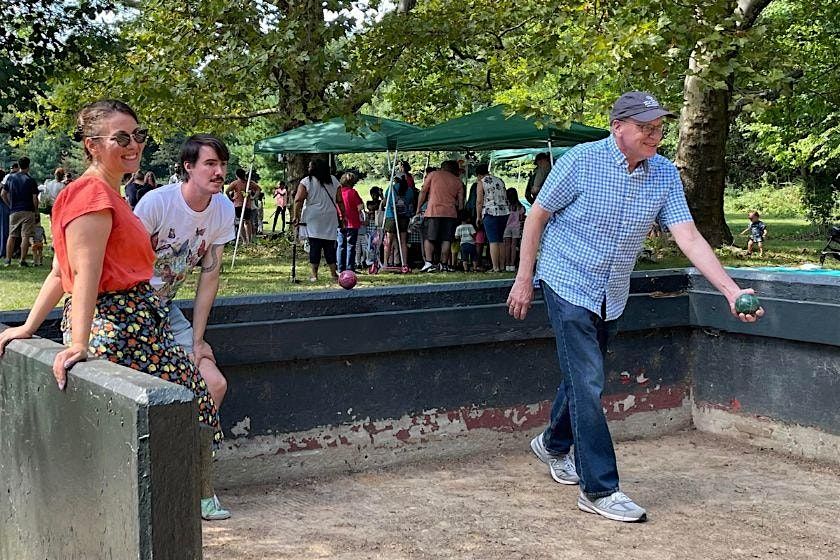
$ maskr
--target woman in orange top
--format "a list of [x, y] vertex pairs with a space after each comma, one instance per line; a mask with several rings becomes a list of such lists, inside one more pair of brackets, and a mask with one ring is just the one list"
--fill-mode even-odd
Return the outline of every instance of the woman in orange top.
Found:
[[65, 292], [71, 295], [65, 301], [62, 329], [67, 347], [55, 356], [53, 371], [59, 389], [65, 389], [68, 369], [92, 355], [183, 385], [193, 391], [199, 403], [199, 421], [213, 426], [217, 443], [221, 438], [217, 411], [205, 383], [182, 347], [176, 344], [167, 320], [168, 313], [149, 284], [155, 257], [145, 228], [120, 195], [121, 178], [138, 170], [147, 132], [139, 127], [133, 110], [121, 101], [105, 100], [88, 105], [80, 111], [77, 120], [76, 139], [82, 142], [90, 165], [83, 175], [63, 189], [54, 203], [52, 218], [55, 253], [52, 270], [43, 285], [24, 325], [4, 331], [0, 336], [0, 357], [9, 340], [31, 337]]

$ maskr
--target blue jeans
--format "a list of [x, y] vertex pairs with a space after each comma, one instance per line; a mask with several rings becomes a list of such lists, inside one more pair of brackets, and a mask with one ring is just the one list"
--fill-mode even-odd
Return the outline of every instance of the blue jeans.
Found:
[[607, 496], [619, 489], [619, 480], [613, 444], [601, 402], [605, 379], [604, 364], [608, 341], [617, 331], [617, 321], [605, 321], [595, 313], [565, 301], [543, 282], [542, 288], [551, 324], [555, 334], [558, 357], [563, 379], [558, 389], [551, 413], [550, 423], [543, 435], [546, 450], [554, 454], [567, 454], [573, 445], [575, 463], [582, 491], [591, 499]]
[[338, 271], [339, 273], [345, 270], [355, 271], [356, 246], [358, 235], [358, 228], [339, 228], [337, 237], [338, 245], [337, 253]]

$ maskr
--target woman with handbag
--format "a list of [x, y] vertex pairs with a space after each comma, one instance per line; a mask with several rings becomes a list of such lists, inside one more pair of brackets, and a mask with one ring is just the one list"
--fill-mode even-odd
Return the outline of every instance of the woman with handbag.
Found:
[[309, 163], [308, 175], [301, 180], [295, 196], [295, 218], [293, 222], [296, 228], [305, 223], [306, 232], [299, 232], [300, 237], [309, 237], [309, 258], [311, 270], [309, 282], [318, 282], [318, 274], [322, 254], [334, 280], [339, 277], [336, 271], [337, 249], [338, 214], [335, 199], [339, 184], [338, 180], [331, 175], [328, 164], [324, 160], [317, 159]]

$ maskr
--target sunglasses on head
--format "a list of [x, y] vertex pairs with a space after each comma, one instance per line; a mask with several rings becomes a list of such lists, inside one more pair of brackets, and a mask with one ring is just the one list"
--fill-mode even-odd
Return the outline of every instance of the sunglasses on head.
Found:
[[88, 136], [93, 139], [100, 138], [107, 138], [113, 140], [121, 147], [126, 147], [129, 145], [132, 138], [139, 144], [145, 143], [149, 137], [148, 129], [143, 128], [138, 128], [130, 133], [123, 131], [119, 131], [110, 136]]

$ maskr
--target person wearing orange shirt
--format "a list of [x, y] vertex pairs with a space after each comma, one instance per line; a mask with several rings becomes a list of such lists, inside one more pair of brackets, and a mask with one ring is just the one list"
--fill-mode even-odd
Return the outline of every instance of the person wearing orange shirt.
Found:
[[216, 445], [221, 439], [218, 412], [204, 381], [182, 347], [176, 344], [167, 320], [165, 308], [149, 283], [155, 258], [146, 230], [120, 193], [121, 178], [138, 170], [147, 134], [138, 124], [136, 114], [128, 105], [116, 100], [103, 100], [85, 106], [78, 115], [75, 139], [82, 142], [90, 165], [82, 176], [68, 185], [56, 198], [52, 216], [55, 255], [52, 267], [24, 324], [0, 332], [0, 357], [10, 340], [31, 337], [63, 295], [67, 294], [61, 326], [66, 347], [54, 358], [53, 373], [60, 391], [67, 386], [67, 372], [77, 363], [96, 356], [184, 386], [196, 395], [199, 422], [212, 426]]

